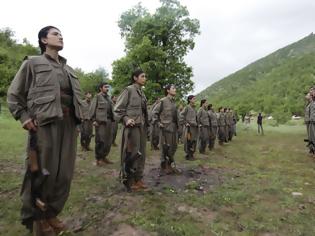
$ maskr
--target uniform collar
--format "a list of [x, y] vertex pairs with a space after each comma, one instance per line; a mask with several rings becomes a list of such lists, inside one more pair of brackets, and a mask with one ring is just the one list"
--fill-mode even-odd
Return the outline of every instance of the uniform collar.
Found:
[[[66, 64], [67, 61], [66, 58], [63, 57], [59, 55], [58, 57], [59, 57], [60, 64]], [[59, 63], [49, 55], [45, 53], [43, 55], [49, 60], [54, 61], [52, 62]]]
[[133, 85], [136, 89], [141, 90], [141, 86], [139, 84], [135, 83]]
[[175, 97], [171, 96], [167, 96], [169, 95], [165, 96], [172, 102], [176, 101], [175, 100]]

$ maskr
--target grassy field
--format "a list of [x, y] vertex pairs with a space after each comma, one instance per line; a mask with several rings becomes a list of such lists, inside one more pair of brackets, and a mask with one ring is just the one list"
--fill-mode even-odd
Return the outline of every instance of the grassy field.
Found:
[[[253, 123], [247, 131], [240, 123], [238, 133], [233, 142], [205, 155], [197, 154], [198, 161], [190, 162], [184, 160], [183, 146], [179, 145], [176, 155], [177, 166], [184, 171], [182, 175], [158, 178], [159, 152], [147, 149], [146, 181], [152, 190], [144, 193], [126, 193], [118, 182], [119, 166], [119, 149], [113, 146], [110, 158], [116, 164], [104, 167], [93, 166], [93, 152], [83, 153], [79, 151], [76, 165], [76, 169], [69, 199], [61, 216], [76, 233], [68, 233], [63, 235], [181, 235], [269, 235], [315, 235], [315, 161], [308, 156], [303, 142], [305, 126], [291, 124], [277, 127], [265, 126], [265, 136], [256, 135], [256, 127]], [[24, 169], [23, 164], [25, 145], [25, 132], [20, 128], [20, 124], [13, 120], [5, 111], [0, 116], [0, 235], [28, 235], [25, 229], [20, 225], [19, 218], [20, 203], [19, 190]], [[300, 192], [301, 196], [294, 196], [292, 192]]]

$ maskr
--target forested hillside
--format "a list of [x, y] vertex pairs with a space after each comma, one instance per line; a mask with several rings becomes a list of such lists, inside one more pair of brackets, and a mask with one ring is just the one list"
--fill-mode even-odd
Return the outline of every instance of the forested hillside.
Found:
[[216, 107], [220, 105], [227, 106], [231, 106], [240, 113], [251, 111], [263, 112], [272, 115], [281, 122], [286, 121], [293, 114], [302, 114], [304, 110], [304, 97], [310, 86], [315, 83], [315, 35], [311, 34], [297, 42], [278, 50], [271, 54], [220, 80], [201, 92], [198, 96], [200, 98], [208, 98], [211, 103], [215, 104]]

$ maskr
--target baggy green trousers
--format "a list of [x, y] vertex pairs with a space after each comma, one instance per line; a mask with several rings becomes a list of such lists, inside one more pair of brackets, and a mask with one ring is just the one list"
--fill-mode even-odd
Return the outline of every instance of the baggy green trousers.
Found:
[[[146, 155], [147, 129], [145, 125], [136, 125], [138, 126], [131, 127], [127, 127], [123, 126], [122, 132], [121, 153], [121, 165], [123, 169], [123, 167], [125, 163], [126, 157], [127, 152], [131, 152], [130, 153], [133, 158], [138, 152], [141, 153], [141, 158], [136, 159], [136, 160], [133, 164], [133, 169], [135, 169], [135, 173], [131, 176], [123, 176], [123, 178], [126, 178], [133, 181], [138, 181], [142, 179], [144, 170]], [[122, 173], [124, 173], [124, 170], [122, 170]]]
[[[57, 216], [62, 210], [69, 195], [71, 182], [73, 177], [74, 168], [76, 156], [77, 139], [78, 133], [77, 133], [75, 120], [71, 115], [62, 120], [58, 120], [43, 126], [37, 127], [37, 139], [38, 157], [41, 168], [44, 168], [50, 173], [43, 185], [41, 193], [41, 199], [45, 202], [48, 207], [43, 218], [51, 218]], [[22, 223], [25, 224], [32, 222], [34, 219], [35, 210], [32, 203], [31, 190], [31, 177], [28, 171], [26, 172], [21, 190], [22, 206], [21, 213]], [[28, 163], [28, 157], [25, 162]]]

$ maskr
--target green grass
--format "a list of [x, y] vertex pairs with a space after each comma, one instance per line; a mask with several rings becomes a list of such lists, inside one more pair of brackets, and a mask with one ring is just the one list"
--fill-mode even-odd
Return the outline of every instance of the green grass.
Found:
[[[76, 235], [109, 235], [114, 232], [124, 223], [129, 225], [135, 229], [145, 231], [149, 234], [158, 235], [269, 235], [315, 235], [315, 190], [314, 186], [315, 162], [308, 156], [303, 139], [305, 135], [305, 127], [298, 122], [276, 127], [265, 125], [265, 136], [259, 136], [256, 132], [256, 126], [252, 123], [249, 129], [245, 130], [241, 123], [238, 127], [238, 136], [229, 144], [222, 147], [217, 147], [215, 151], [208, 154], [207, 158], [197, 153], [199, 160], [195, 162], [184, 161], [183, 145], [179, 145], [176, 157], [177, 165], [196, 167], [200, 165], [211, 168], [217, 172], [216, 178], [221, 179], [220, 183], [213, 186], [208, 191], [201, 193], [195, 190], [196, 181], [189, 182], [184, 190], [166, 188], [145, 193], [125, 193], [117, 180], [119, 167], [119, 147], [113, 147], [109, 158], [116, 163], [110, 167], [100, 168], [93, 166], [93, 152], [85, 153], [79, 152], [70, 196], [61, 217], [70, 222], [78, 219], [85, 229]], [[20, 124], [12, 119], [5, 110], [0, 116], [0, 163], [1, 167], [0, 184], [0, 235], [27, 235], [25, 229], [19, 224], [19, 213], [20, 207], [19, 192], [23, 171], [23, 160], [26, 140], [25, 136], [26, 132], [21, 129]], [[148, 144], [148, 162], [158, 163], [159, 154], [150, 150]], [[302, 192], [302, 196], [294, 197], [291, 192]]]

